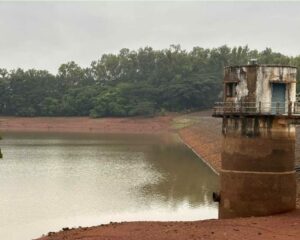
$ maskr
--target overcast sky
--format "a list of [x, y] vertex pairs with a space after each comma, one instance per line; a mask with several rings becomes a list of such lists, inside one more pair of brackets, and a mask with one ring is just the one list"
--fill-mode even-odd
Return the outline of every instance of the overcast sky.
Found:
[[210, 47], [216, 47], [226, 44], [230, 46], [244, 45], [261, 50], [267, 47], [285, 54], [295, 56], [300, 54], [300, 2], [280, 3], [234, 2], [128, 2], [121, 2], [28, 2], [10, 3], [0, 2], [0, 68], [12, 69], [19, 67], [26, 69], [31, 68], [46, 69], [56, 74], [59, 65], [68, 61], [73, 60], [82, 66], [88, 66], [92, 61], [100, 58], [103, 53], [116, 53], [122, 48], [138, 49], [139, 47], [150, 46], [156, 49], [168, 48], [170, 44], [179, 44], [184, 48], [190, 50], [193, 46]]

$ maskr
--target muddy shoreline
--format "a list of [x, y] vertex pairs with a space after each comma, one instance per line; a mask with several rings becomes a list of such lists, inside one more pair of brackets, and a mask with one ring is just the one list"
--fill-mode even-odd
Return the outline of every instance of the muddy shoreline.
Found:
[[[58, 240], [62, 239], [69, 240], [73, 239], [94, 240], [101, 240], [130, 239], [134, 240], [147, 239], [221, 239], [267, 239], [299, 239], [300, 233], [300, 209], [293, 212], [267, 217], [220, 220], [210, 220], [187, 222], [135, 222], [113, 223], [106, 225], [91, 227], [82, 227], [75, 229], [64, 228], [63, 230], [57, 233], [49, 233], [38, 239], [43, 240]], [[201, 158], [217, 173], [220, 169], [221, 163], [220, 152], [221, 154], [221, 119], [218, 119], [210, 117], [210, 111], [191, 114], [178, 116], [178, 115], [150, 118], [127, 118], [129, 119], [117, 118], [94, 119], [86, 118], [26, 118], [4, 117], [0, 117], [0, 132], [15, 131], [24, 132], [28, 131], [45, 132], [78, 132], [101, 133], [132, 133], [141, 134], [146, 133], [157, 134], [171, 132], [177, 132], [183, 142]], [[296, 154], [298, 163], [300, 158], [300, 131], [298, 131], [297, 136]], [[300, 201], [298, 201], [298, 207], [300, 207]], [[300, 177], [298, 186], [300, 187]]]

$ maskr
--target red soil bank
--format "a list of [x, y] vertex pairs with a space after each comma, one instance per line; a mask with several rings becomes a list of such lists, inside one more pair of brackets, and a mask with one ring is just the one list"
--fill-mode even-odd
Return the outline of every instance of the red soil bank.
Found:
[[27, 131], [50, 132], [80, 132], [103, 133], [159, 133], [168, 131], [170, 127], [171, 116], [162, 116], [164, 117], [144, 118], [140, 118], [136, 117], [132, 118], [104, 118], [94, 119], [86, 117], [36, 117], [32, 118], [20, 117], [0, 117], [0, 131]]
[[62, 231], [58, 233], [50, 233], [46, 236], [39, 239], [41, 240], [127, 240], [155, 240], [159, 239], [166, 240], [233, 240], [257, 240], [255, 239], [272, 240], [280, 239], [285, 240], [299, 240], [300, 232], [300, 210], [291, 213], [267, 217], [218, 220], [209, 220], [189, 222], [135, 222], [113, 223], [96, 227], [86, 228], [81, 228]]
[[221, 140], [221, 119], [217, 118], [213, 118], [209, 116], [199, 116], [199, 123], [179, 130], [179, 134], [184, 143], [189, 147], [200, 157], [217, 172], [221, 169], [221, 149], [222, 145]]

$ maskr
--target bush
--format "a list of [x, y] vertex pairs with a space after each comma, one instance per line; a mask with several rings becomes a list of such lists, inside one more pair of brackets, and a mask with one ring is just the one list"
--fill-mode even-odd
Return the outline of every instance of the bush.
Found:
[[144, 101], [139, 103], [130, 110], [129, 113], [130, 116], [142, 115], [147, 116], [154, 116], [155, 112], [155, 107], [153, 103], [148, 101]]

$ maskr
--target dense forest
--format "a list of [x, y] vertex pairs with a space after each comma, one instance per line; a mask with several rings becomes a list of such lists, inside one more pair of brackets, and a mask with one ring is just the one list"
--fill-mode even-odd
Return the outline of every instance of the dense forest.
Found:
[[213, 102], [220, 98], [223, 67], [227, 65], [238, 64], [246, 64], [250, 58], [257, 58], [260, 64], [288, 64], [300, 67], [300, 55], [296, 57], [290, 57], [274, 52], [269, 47], [263, 51], [251, 50], [247, 46], [230, 48], [226, 46], [210, 49], [195, 47], [190, 51], [183, 50], [179, 45], [172, 45], [167, 49], [155, 50], [150, 47], [142, 48], [136, 51], [123, 48], [118, 54], [105, 54], [97, 61], [93, 61], [89, 67], [83, 68], [72, 61], [61, 65], [56, 76], [45, 70], [37, 70], [33, 69], [27, 70], [17, 69], [9, 71], [5, 69], [0, 69], [0, 115], [27, 116], [90, 116], [94, 117], [113, 116], [129, 116], [162, 114], [167, 111], [179, 111], [205, 109], [212, 106]]

